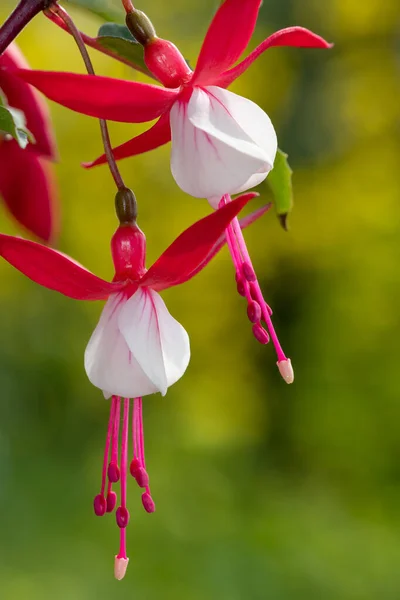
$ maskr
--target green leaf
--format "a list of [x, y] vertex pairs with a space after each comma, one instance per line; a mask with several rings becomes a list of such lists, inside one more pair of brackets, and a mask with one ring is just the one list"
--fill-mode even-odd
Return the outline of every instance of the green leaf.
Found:
[[75, 5], [85, 9], [91, 12], [101, 18], [107, 21], [123, 21], [124, 17], [124, 13], [122, 8], [117, 8], [119, 3], [115, 3], [110, 0], [68, 0], [68, 2]]
[[292, 170], [287, 162], [288, 155], [279, 149], [278, 149], [275, 160], [273, 169], [268, 176], [266, 180], [274, 196], [274, 205], [280, 222], [283, 228], [287, 231], [288, 227], [287, 218], [293, 207], [292, 178]]
[[106, 23], [100, 27], [96, 41], [100, 46], [107, 50], [111, 51], [130, 64], [135, 69], [147, 75], [152, 78], [154, 78], [144, 62], [144, 53], [143, 46], [136, 41], [126, 26], [114, 23]]
[[101, 25], [101, 26], [98, 32], [98, 36], [103, 37], [110, 37], [121, 38], [137, 44], [138, 43], [134, 37], [131, 33], [127, 26], [112, 22], [108, 22]]
[[17, 109], [8, 106], [6, 98], [0, 92], [0, 134], [12, 136], [17, 142], [22, 149], [26, 148], [29, 141], [33, 141], [33, 136], [26, 127], [26, 122], [24, 113]]

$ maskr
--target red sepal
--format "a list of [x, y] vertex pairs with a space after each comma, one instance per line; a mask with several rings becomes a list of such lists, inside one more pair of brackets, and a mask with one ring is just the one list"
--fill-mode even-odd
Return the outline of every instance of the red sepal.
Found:
[[301, 27], [295, 26], [277, 31], [266, 39], [256, 48], [242, 61], [237, 65], [215, 79], [214, 84], [221, 87], [227, 87], [248, 69], [251, 64], [266, 50], [271, 47], [282, 46], [294, 47], [313, 48], [328, 49], [334, 46], [321, 37], [307, 29]]
[[0, 255], [13, 266], [35, 282], [49, 289], [57, 291], [73, 299], [86, 300], [104, 300], [111, 294], [119, 291], [126, 285], [122, 283], [110, 283], [98, 277], [74, 261], [69, 257], [55, 250], [34, 242], [17, 237], [0, 234]]
[[234, 64], [246, 48], [254, 30], [260, 6], [262, 0], [225, 0], [218, 10], [208, 30], [201, 49], [191, 83], [198, 85], [211, 85], [213, 79]]
[[201, 270], [207, 264], [214, 254], [213, 249], [229, 224], [249, 201], [258, 194], [253, 192], [241, 196], [213, 213], [198, 221], [182, 233], [166, 250], [150, 268], [140, 281], [140, 286], [147, 286], [157, 291], [185, 282]]
[[15, 140], [4, 141], [0, 146], [0, 194], [11, 213], [20, 224], [38, 237], [47, 242], [54, 238], [58, 231], [58, 204], [57, 193], [53, 175], [53, 170], [50, 164], [33, 152], [19, 147]]
[[[165, 144], [171, 140], [171, 133], [169, 116], [169, 112], [161, 116], [161, 118], [148, 130], [117, 147], [113, 149], [114, 159], [119, 160], [147, 152]], [[107, 163], [105, 153], [94, 161], [82, 164], [83, 167], [90, 168]]]
[[59, 72], [35, 71], [19, 69], [13, 72], [19, 77], [37, 88], [50, 99], [70, 109], [86, 115], [113, 121], [139, 123], [153, 120], [169, 110], [180, 90], [168, 89], [155, 85], [117, 79], [107, 77]]

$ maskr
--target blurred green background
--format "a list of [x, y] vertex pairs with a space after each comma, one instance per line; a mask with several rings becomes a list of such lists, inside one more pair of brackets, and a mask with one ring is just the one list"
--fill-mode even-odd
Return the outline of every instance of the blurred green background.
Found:
[[[113, 517], [95, 518], [91, 499], [98, 492], [108, 407], [100, 392], [89, 384], [83, 368], [83, 351], [101, 311], [100, 303], [79, 303], [38, 287], [3, 262], [0, 266], [0, 390], [0, 599], [91, 600], [140, 598], [144, 600], [398, 600], [400, 596], [400, 462], [399, 326], [400, 282], [399, 260], [400, 206], [400, 6], [397, 0], [331, 0], [264, 0], [252, 46], [280, 27], [296, 24], [307, 26], [336, 44], [331, 52], [275, 48], [264, 55], [231, 89], [261, 104], [271, 117], [294, 171], [295, 206], [289, 234], [280, 229], [272, 211], [245, 234], [282, 343], [295, 368], [296, 382], [289, 387], [279, 378], [272, 349], [254, 341], [242, 299], [236, 293], [232, 266], [226, 249], [193, 281], [163, 294], [171, 312], [191, 335], [192, 359], [185, 377], [170, 389], [166, 399], [154, 395], [145, 399], [145, 428], [148, 465], [157, 512], [149, 516], [142, 511], [137, 487], [130, 481], [128, 544], [130, 565], [124, 582], [113, 580], [113, 558], [118, 549], [118, 531]], [[86, 172], [79, 165], [101, 153], [98, 122], [51, 104], [61, 159], [56, 168], [62, 204], [62, 232], [57, 246], [104, 278], [113, 275], [108, 243], [116, 225], [113, 208], [114, 187], [106, 167]], [[169, 171], [169, 147], [121, 163], [127, 184], [135, 189], [140, 205], [140, 224], [148, 238], [148, 264], [186, 227], [209, 210], [205, 202], [189, 198], [177, 189]], [[150, 0], [139, 5], [153, 18], [160, 36], [174, 40], [193, 65], [216, 4], [215, 0]], [[84, 71], [72, 40], [40, 15], [18, 38], [20, 46], [34, 68]], [[126, 67], [92, 51], [98, 73], [127, 78], [137, 76]], [[93, 35], [102, 21], [69, 6], [80, 28]], [[113, 141], [122, 142], [141, 130], [138, 125], [112, 125]], [[18, 232], [1, 207], [1, 231]], [[15, 2], [1, 4], [0, 18], [4, 18]], [[271, 199], [265, 185], [260, 203]]]

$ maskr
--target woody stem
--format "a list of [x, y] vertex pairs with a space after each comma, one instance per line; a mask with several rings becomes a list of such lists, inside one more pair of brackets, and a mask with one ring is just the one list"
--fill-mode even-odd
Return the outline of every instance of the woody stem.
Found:
[[14, 10], [0, 28], [0, 54], [2, 54], [10, 44], [31, 20], [49, 5], [49, 0], [20, 0], [20, 1]]

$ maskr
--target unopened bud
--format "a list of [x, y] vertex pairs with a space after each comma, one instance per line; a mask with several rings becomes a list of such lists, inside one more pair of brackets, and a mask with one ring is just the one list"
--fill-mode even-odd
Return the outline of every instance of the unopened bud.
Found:
[[121, 224], [127, 225], [136, 223], [137, 215], [137, 203], [135, 195], [131, 189], [127, 188], [119, 189], [115, 197], [115, 207], [117, 216]]
[[155, 510], [155, 504], [150, 494], [146, 492], [142, 494], [142, 503], [145, 510], [149, 513], [153, 513]]
[[262, 344], [267, 344], [269, 341], [269, 336], [268, 334], [262, 326], [258, 323], [254, 324], [256, 325], [253, 325], [252, 331], [255, 338]]
[[129, 558], [124, 558], [117, 556], [115, 556], [114, 571], [114, 575], [117, 580], [122, 580], [124, 577], [126, 573], [127, 567], [129, 562]]
[[107, 509], [106, 507], [106, 512], [111, 513], [114, 509], [116, 505], [117, 498], [117, 494], [115, 492], [111, 491], [112, 492], [109, 492], [107, 496], [106, 503]]
[[149, 484], [149, 477], [147, 471], [142, 467], [141, 467], [136, 471], [134, 476], [138, 485], [143, 488], [147, 487]]
[[261, 308], [257, 301], [251, 301], [248, 305], [247, 310], [247, 314], [249, 319], [252, 323], [256, 323], [260, 320], [261, 316]]
[[106, 500], [103, 495], [99, 494], [94, 498], [93, 505], [95, 514], [98, 516], [102, 516], [105, 514], [107, 506]]
[[126, 24], [128, 28], [134, 37], [141, 45], [146, 46], [150, 41], [156, 37], [156, 33], [154, 27], [149, 19], [146, 14], [139, 10], [134, 9], [134, 10], [126, 14]]
[[294, 373], [293, 368], [291, 364], [291, 360], [289, 359], [285, 359], [287, 360], [282, 360], [277, 362], [277, 365], [281, 375], [284, 380], [287, 384], [289, 384], [293, 383], [294, 379]]
[[107, 470], [109, 482], [115, 483], [119, 481], [120, 477], [120, 470], [118, 466], [115, 462], [110, 462], [108, 466], [108, 470]]
[[128, 511], [125, 507], [119, 506], [116, 512], [116, 520], [118, 527], [123, 528], [124, 528], [128, 525], [130, 516]]

